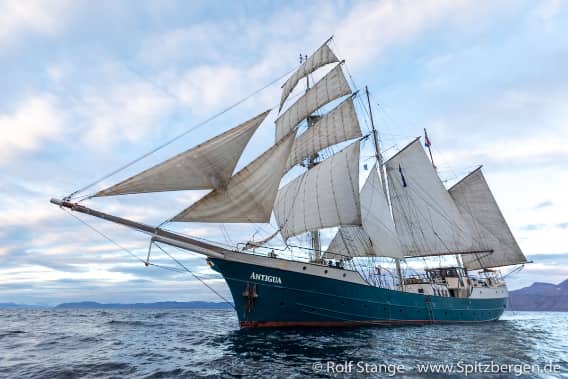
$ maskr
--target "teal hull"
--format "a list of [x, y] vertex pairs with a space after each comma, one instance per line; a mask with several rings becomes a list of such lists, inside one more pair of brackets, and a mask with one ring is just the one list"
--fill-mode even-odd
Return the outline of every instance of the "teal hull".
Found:
[[505, 310], [507, 298], [481, 299], [459, 298], [435, 296], [404, 292], [284, 270], [276, 268], [213, 258], [209, 258], [214, 270], [222, 274], [231, 291], [241, 327], [328, 326], [387, 325], [481, 322], [497, 320]]

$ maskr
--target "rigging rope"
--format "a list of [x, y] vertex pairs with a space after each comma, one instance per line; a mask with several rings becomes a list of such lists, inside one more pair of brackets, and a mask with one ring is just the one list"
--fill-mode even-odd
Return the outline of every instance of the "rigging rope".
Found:
[[160, 268], [179, 273], [183, 273], [185, 272], [189, 273], [225, 302], [229, 304], [232, 308], [236, 310], [234, 304], [230, 302], [217, 291], [211, 287], [179, 261], [164, 250], [161, 246], [156, 243], [153, 244], [157, 247], [182, 268], [183, 270], [178, 269], [149, 262], [139, 257], [135, 254], [129, 249], [121, 245], [105, 234], [88, 223], [69, 211], [69, 210], [64, 209], [66, 213], [70, 215], [81, 223], [113, 244], [130, 255], [137, 260], [141, 262], [146, 266], [152, 266]]
[[121, 245], [105, 234], [77, 216], [67, 209], [63, 209], [65, 212], [93, 231], [101, 236], [105, 239], [113, 244], [130, 255], [137, 260], [147, 265], [155, 266], [156, 267], [161, 268], [180, 273], [183, 273], [183, 271], [172, 267], [164, 266], [157, 264], [151, 263], [139, 257], [135, 254], [129, 249]]
[[230, 305], [235, 311], [237, 310], [233, 303], [230, 302], [217, 291], [200, 278], [174, 257], [170, 254], [157, 243], [153, 243], [157, 247], [165, 254], [169, 257], [187, 272], [190, 273], [193, 277], [199, 281], [214, 293], [225, 302]]
[[[178, 140], [182, 138], [191, 132], [217, 118], [238, 106], [279, 81], [295, 69], [291, 69], [261, 88], [251, 93], [245, 97], [228, 107], [205, 120], [195, 125], [189, 129], [160, 145], [139, 157], [122, 166], [108, 174], [93, 182], [73, 192], [63, 199], [69, 200], [78, 194], [98, 184], [140, 161]], [[85, 200], [86, 198], [81, 199]]]

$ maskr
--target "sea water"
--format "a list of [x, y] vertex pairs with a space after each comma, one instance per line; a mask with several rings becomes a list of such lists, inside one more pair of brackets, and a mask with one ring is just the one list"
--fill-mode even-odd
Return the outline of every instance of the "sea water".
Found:
[[[236, 316], [232, 310], [139, 310], [53, 309], [34, 310], [24, 309], [0, 309], [0, 377], [19, 378], [66, 378], [145, 377], [149, 378], [190, 377], [269, 377], [280, 378], [331, 377], [500, 377], [568, 377], [568, 313], [508, 312], [497, 322], [470, 324], [326, 329], [261, 329], [239, 330]], [[446, 365], [446, 373], [424, 373], [427, 364]]]

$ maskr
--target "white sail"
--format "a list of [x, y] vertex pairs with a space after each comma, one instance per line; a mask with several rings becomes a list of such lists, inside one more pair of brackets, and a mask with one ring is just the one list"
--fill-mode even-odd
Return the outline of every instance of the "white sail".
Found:
[[352, 98], [348, 98], [335, 108], [317, 121], [316, 123], [296, 139], [286, 166], [286, 171], [306, 158], [312, 156], [324, 148], [361, 136], [361, 131], [355, 110]]
[[325, 256], [327, 258], [339, 259], [351, 257], [374, 256], [373, 245], [369, 236], [361, 226], [343, 226], [338, 231], [330, 243], [326, 251]]
[[422, 256], [470, 251], [473, 249], [472, 235], [449, 194], [441, 181], [417, 138], [389, 160], [386, 164], [393, 215], [397, 233], [406, 256]]
[[328, 73], [282, 114], [276, 121], [276, 131], [275, 140], [278, 141], [291, 132], [301, 121], [305, 119], [322, 106], [340, 97], [351, 93], [350, 88], [345, 78], [341, 69], [341, 65], [338, 65]]
[[283, 174], [284, 165], [291, 149], [295, 135], [291, 134], [268, 150], [232, 177], [224, 190], [214, 190], [172, 219], [174, 221], [214, 222], [225, 223], [266, 223], [270, 221], [270, 216], [281, 178]]
[[268, 110], [246, 122], [178, 155], [97, 193], [95, 196], [106, 196], [139, 193], [184, 190], [221, 189], [226, 186], [243, 151], [254, 133], [271, 110]]
[[314, 167], [282, 188], [278, 193], [274, 208], [276, 219], [284, 239], [309, 231], [330, 227], [345, 225], [361, 225], [358, 184], [359, 162], [359, 140], [338, 153]]
[[378, 174], [376, 164], [371, 171], [361, 191], [360, 197], [361, 211], [362, 227], [343, 227], [339, 229], [338, 233], [329, 246], [328, 251], [351, 256], [383, 256], [397, 258], [403, 258], [402, 251], [390, 212], [387, 200], [384, 194]]
[[313, 53], [287, 80], [282, 87], [282, 92], [279, 110], [281, 109], [285, 101], [301, 79], [323, 66], [334, 62], [338, 62], [338, 58], [329, 47], [326, 43]]
[[526, 258], [519, 247], [498, 206], [480, 168], [478, 168], [452, 187], [449, 192], [465, 219], [472, 226], [474, 239], [478, 242], [481, 248], [495, 250], [491, 254], [485, 253], [462, 255], [464, 267], [468, 269], [476, 269], [518, 264], [527, 262]]

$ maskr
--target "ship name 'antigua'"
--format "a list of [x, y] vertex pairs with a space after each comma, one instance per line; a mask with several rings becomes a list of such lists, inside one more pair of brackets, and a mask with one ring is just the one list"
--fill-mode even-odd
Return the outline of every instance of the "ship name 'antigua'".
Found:
[[[310, 56], [302, 55], [300, 65], [282, 85], [281, 97], [273, 107], [182, 152], [105, 188], [106, 179], [189, 133], [185, 132], [160, 147], [91, 184], [52, 202], [60, 207], [132, 228], [151, 236], [146, 259], [135, 256], [147, 266], [158, 267], [149, 261], [155, 246], [186, 271], [190, 270], [164, 249], [170, 246], [204, 255], [210, 267], [222, 275], [230, 291], [240, 327], [400, 325], [493, 321], [499, 319], [507, 305], [508, 293], [505, 278], [527, 262], [500, 209], [480, 166], [449, 187], [434, 164], [430, 140], [424, 128], [424, 146], [418, 136], [383, 158], [381, 141], [374, 123], [371, 97], [366, 85], [361, 92], [345, 77], [346, 63], [331, 50], [331, 37]], [[159, 225], [151, 225], [95, 210], [90, 204], [108, 197], [153, 193], [209, 190], [198, 200], [179, 209]], [[246, 225], [253, 237], [262, 232], [257, 241], [238, 237], [238, 243], [226, 244], [190, 235], [201, 223], [220, 224], [227, 241], [234, 240], [225, 229], [226, 224]], [[279, 112], [272, 124], [274, 139], [268, 148], [239, 170], [238, 163], [260, 125], [268, 122], [268, 114]], [[360, 183], [360, 167], [369, 172], [364, 183]], [[507, 275], [502, 276], [499, 269], [515, 265]], [[371, 165], [366, 163], [370, 153], [375, 157]]]
[[276, 276], [272, 276], [263, 274], [259, 274], [254, 272], [252, 272], [249, 279], [253, 280], [257, 280], [278, 284], [282, 284], [282, 281], [280, 277]]

